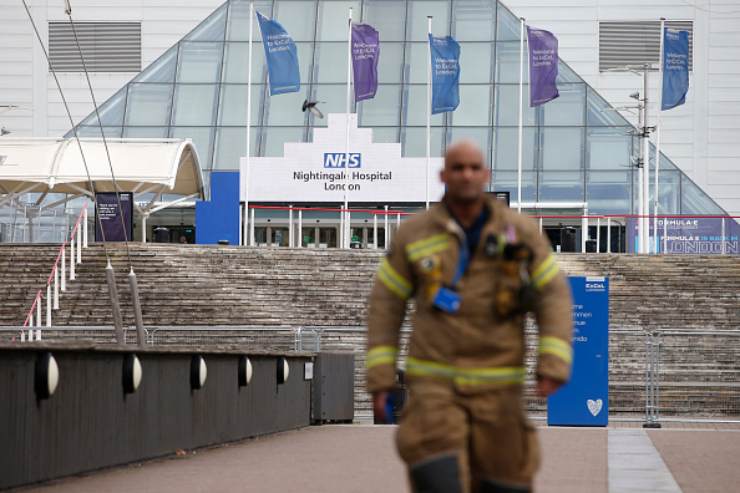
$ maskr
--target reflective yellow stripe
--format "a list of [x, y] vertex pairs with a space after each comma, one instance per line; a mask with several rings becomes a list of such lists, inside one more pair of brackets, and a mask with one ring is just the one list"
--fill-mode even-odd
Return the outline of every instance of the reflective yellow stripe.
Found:
[[422, 360], [410, 357], [407, 360], [406, 368], [408, 375], [417, 376], [429, 376], [453, 379], [456, 384], [465, 385], [475, 385], [492, 383], [511, 384], [517, 384], [524, 383], [526, 375], [526, 369], [523, 367], [502, 367], [480, 368], [462, 368], [440, 363]]
[[550, 336], [544, 336], [540, 338], [539, 347], [539, 354], [551, 354], [558, 357], [569, 364], [572, 362], [572, 357], [573, 351], [571, 345], [561, 339]]
[[559, 271], [559, 267], [553, 254], [550, 254], [535, 270], [532, 275], [532, 284], [538, 289], [540, 289], [550, 282], [555, 277]]
[[449, 247], [449, 235], [446, 233], [442, 233], [411, 243], [405, 247], [409, 261], [415, 261], [426, 256], [445, 250]]
[[412, 287], [411, 283], [401, 276], [390, 264], [387, 259], [384, 259], [380, 266], [377, 274], [378, 278], [388, 289], [399, 297], [404, 300], [408, 299], [412, 292]]
[[395, 364], [396, 359], [398, 352], [398, 348], [391, 346], [377, 346], [368, 351], [366, 362], [366, 367], [369, 369], [373, 367], [388, 364]]

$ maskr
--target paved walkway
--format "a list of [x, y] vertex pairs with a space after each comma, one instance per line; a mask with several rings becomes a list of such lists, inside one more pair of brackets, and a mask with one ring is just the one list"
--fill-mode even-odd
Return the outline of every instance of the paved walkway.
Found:
[[[406, 491], [405, 473], [393, 447], [394, 427], [361, 425], [314, 427], [298, 430], [136, 465], [122, 467], [58, 481], [23, 491], [72, 493], [103, 492], [231, 492], [280, 493], [298, 491], [305, 493], [393, 493]], [[737, 459], [740, 455], [740, 430], [699, 429], [644, 430], [626, 427], [605, 429], [561, 428], [540, 428], [540, 435], [544, 453], [543, 465], [535, 483], [538, 493], [625, 493], [722, 492], [735, 491], [740, 481], [740, 470]]]

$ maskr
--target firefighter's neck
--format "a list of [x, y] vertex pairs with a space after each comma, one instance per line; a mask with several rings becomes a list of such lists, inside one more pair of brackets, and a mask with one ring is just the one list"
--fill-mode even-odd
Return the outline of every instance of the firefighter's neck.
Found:
[[455, 200], [449, 197], [445, 197], [445, 202], [450, 212], [459, 222], [466, 229], [472, 226], [476, 220], [482, 213], [485, 205], [485, 197], [481, 196], [476, 201], [465, 201]]

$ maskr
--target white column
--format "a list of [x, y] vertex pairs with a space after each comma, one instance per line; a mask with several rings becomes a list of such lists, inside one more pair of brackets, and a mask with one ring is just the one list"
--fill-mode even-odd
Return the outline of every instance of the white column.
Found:
[[69, 277], [70, 281], [74, 280], [76, 279], [75, 270], [75, 240], [73, 235], [70, 241], [70, 268]]
[[46, 291], [46, 295], [45, 299], [46, 303], [46, 326], [51, 328], [52, 322], [52, 316], [51, 318], [52, 310], [52, 299], [51, 286], [47, 284]]
[[724, 217], [721, 220], [721, 254], [726, 254], [726, 221]]
[[303, 210], [299, 208], [298, 213], [298, 240], [297, 247], [301, 248], [302, 247], [303, 237], [302, 231], [303, 227]]
[[59, 310], [59, 266], [55, 264], [53, 275], [53, 307], [55, 310]]
[[373, 241], [374, 249], [378, 249], [378, 229], [377, 218], [377, 214], [373, 214]]
[[82, 221], [83, 227], [83, 247], [88, 249], [88, 211], [86, 206], [83, 210], [83, 217]]
[[77, 238], [77, 248], [76, 255], [77, 253], [76, 261], [79, 265], [81, 262], [82, 240], [82, 226], [81, 222], [78, 226], [76, 240]]
[[42, 316], [41, 312], [42, 308], [41, 306], [42, 302], [42, 297], [40, 291], [37, 295], [36, 310], [36, 325], [37, 327], [41, 327], [42, 323]]
[[384, 219], [384, 233], [385, 245], [385, 249], [388, 249], [390, 245], [389, 246], [390, 240], [390, 234], [388, 216], [388, 205], [383, 206], [385, 210]]
[[543, 219], [541, 215], [539, 218], [538, 224], [539, 222], [539, 231], [541, 235], [543, 231]]
[[667, 248], [667, 226], [668, 220], [667, 218], [663, 218], [663, 252], [665, 255]]
[[61, 265], [61, 291], [64, 292], [66, 291], [66, 245], [63, 244], [62, 248]]
[[522, 16], [520, 19], [520, 43], [519, 66], [518, 118], [518, 136], [517, 159], [517, 210], [521, 213], [522, 205], [522, 177], [523, 155], [523, 90], [524, 68], [524, 42], [525, 20]]
[[601, 217], [597, 217], [596, 241], [596, 253], [600, 253], [600, 228], [601, 224], [600, 221]]
[[146, 243], [147, 241], [147, 221], [148, 215], [149, 214], [145, 213], [142, 216], [142, 243]]
[[611, 217], [607, 217], [607, 238], [606, 253], [611, 253]]
[[255, 210], [253, 207], [250, 212], [249, 236], [249, 244], [250, 246], [254, 246], [255, 242]]
[[582, 253], [586, 253], [586, 244], [588, 237], [588, 232], [589, 222], [587, 212], [584, 212], [584, 215], [582, 219], [581, 252]]
[[[425, 188], [425, 203], [426, 209], [429, 209], [430, 203], [430, 186], [431, 164], [431, 122], [432, 100], [432, 86], [431, 43], [428, 36], [427, 43], [428, 47], [427, 54], [428, 63], [427, 64], [427, 105], [426, 134], [426, 165]], [[432, 16], [427, 16], [428, 26], [428, 35], [431, 35], [432, 33]]]
[[351, 212], [348, 210], [346, 214], [346, 222], [347, 244], [347, 248], [351, 247], [352, 236], [351, 217]]
[[288, 237], [289, 243], [289, 248], [291, 248], [295, 246], [294, 241], [294, 235], [293, 212], [293, 205], [290, 205], [289, 208], [289, 239]]

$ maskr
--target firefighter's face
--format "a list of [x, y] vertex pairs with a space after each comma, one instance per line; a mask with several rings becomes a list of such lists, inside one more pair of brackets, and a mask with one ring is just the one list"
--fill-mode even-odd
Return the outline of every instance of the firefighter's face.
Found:
[[440, 176], [441, 180], [446, 186], [446, 195], [449, 200], [468, 203], [480, 200], [490, 179], [490, 169], [485, 165], [482, 153], [477, 146], [469, 142], [462, 142], [449, 148], [445, 158], [445, 164]]

